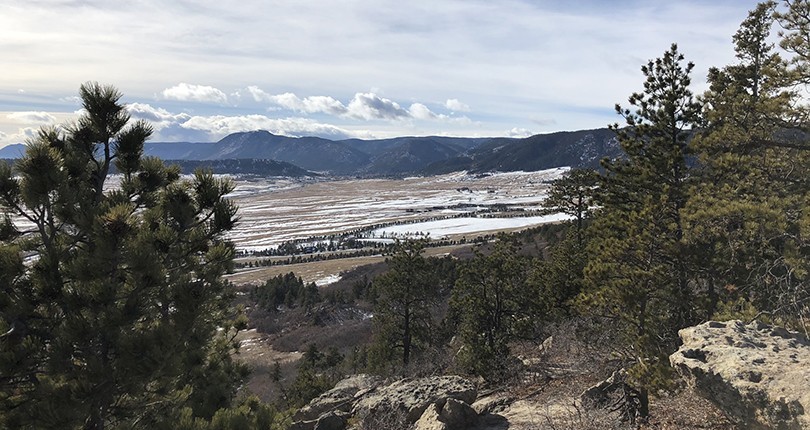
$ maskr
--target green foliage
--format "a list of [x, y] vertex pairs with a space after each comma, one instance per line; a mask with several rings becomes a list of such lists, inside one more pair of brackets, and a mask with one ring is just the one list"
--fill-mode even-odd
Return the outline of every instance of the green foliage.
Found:
[[258, 303], [261, 308], [270, 311], [275, 311], [279, 306], [283, 305], [289, 308], [300, 306], [308, 309], [322, 300], [316, 283], [305, 284], [301, 277], [296, 277], [294, 272], [283, 275], [279, 275], [266, 281], [264, 285], [260, 286], [254, 288], [251, 294], [253, 299]]
[[[79, 90], [86, 113], [64, 133], [43, 128], [13, 172], [5, 165], [0, 166], [0, 203], [5, 213], [25, 221], [32, 226], [20, 231], [4, 220], [0, 240], [0, 353], [0, 427], [87, 428], [154, 426], [186, 407], [194, 417], [210, 417], [220, 408], [227, 407], [245, 371], [229, 358], [235, 349], [230, 292], [221, 277], [230, 268], [235, 250], [223, 237], [235, 219], [236, 207], [223, 196], [233, 190], [233, 183], [200, 170], [192, 179], [181, 180], [175, 168], [165, 167], [158, 160], [141, 157], [143, 142], [152, 131], [144, 122], [131, 122], [117, 89], [88, 82]], [[123, 172], [119, 188], [105, 186], [112, 162]]]
[[161, 427], [170, 430], [280, 430], [287, 429], [292, 423], [292, 411], [279, 411], [267, 404], [263, 403], [256, 397], [249, 397], [242, 400], [239, 404], [232, 407], [219, 409], [210, 419], [204, 419], [194, 416], [193, 412], [188, 408], [181, 411], [176, 421]]
[[495, 247], [489, 255], [479, 254], [463, 266], [453, 292], [450, 308], [459, 320], [458, 333], [462, 348], [458, 356], [459, 363], [466, 371], [492, 379], [502, 379], [508, 371], [509, 343], [530, 333], [535, 320], [530, 292], [527, 287], [527, 278], [530, 260], [517, 254], [517, 244], [502, 235]]
[[798, 107], [799, 95], [792, 84], [803, 81], [807, 69], [801, 53], [807, 53], [808, 45], [804, 36], [809, 24], [806, 19], [807, 2], [791, 2], [789, 12], [778, 16], [788, 33], [784, 34], [781, 45], [800, 54], [793, 59], [794, 69], [775, 52], [769, 38], [773, 21], [774, 2], [764, 2], [752, 10], [733, 38], [738, 63], [709, 71], [710, 89], [705, 93], [707, 128], [695, 140], [693, 146], [702, 166], [684, 215], [688, 225], [687, 239], [694, 248], [703, 252], [702, 279], [712, 297], [709, 310], [728, 317], [730, 309], [758, 309], [775, 317], [778, 322], [801, 329], [808, 326], [800, 321], [810, 315], [810, 289], [808, 285], [808, 235], [802, 232], [802, 218], [806, 217], [810, 191], [810, 147], [801, 141], [805, 125], [796, 120], [804, 117], [804, 108]]
[[335, 347], [331, 347], [325, 354], [318, 350], [316, 345], [310, 343], [301, 360], [296, 378], [292, 385], [285, 390], [287, 394], [286, 402], [291, 406], [300, 408], [319, 395], [333, 387], [344, 375], [339, 370], [344, 358]]
[[533, 261], [527, 280], [530, 290], [535, 296], [535, 310], [538, 316], [547, 321], [559, 321], [575, 314], [573, 303], [576, 298], [585, 288], [584, 270], [588, 261], [588, 256], [586, 251], [587, 241], [586, 229], [573, 223], [562, 238], [555, 239], [550, 246], [550, 251], [547, 259], [537, 259]]
[[431, 329], [434, 324], [431, 313], [439, 288], [437, 277], [430, 264], [421, 254], [425, 245], [423, 241], [408, 241], [397, 243], [392, 257], [387, 260], [389, 270], [374, 280], [373, 287], [376, 300], [374, 311], [374, 339], [370, 354], [372, 363], [378, 370], [398, 361], [403, 367], [407, 367], [413, 354], [431, 343]]
[[583, 246], [584, 222], [592, 215], [591, 207], [596, 193], [599, 177], [596, 171], [588, 169], [572, 169], [565, 173], [564, 176], [554, 181], [549, 191], [548, 196], [543, 202], [543, 206], [550, 211], [564, 213], [574, 218], [575, 231], [579, 248]]
[[[683, 228], [680, 212], [686, 204], [689, 176], [686, 160], [688, 153], [687, 143], [692, 129], [700, 120], [700, 107], [689, 89], [692, 64], [683, 65], [684, 58], [674, 44], [663, 56], [641, 67], [646, 78], [643, 92], [631, 94], [629, 101], [636, 111], [616, 106], [616, 111], [627, 120], [624, 129], [614, 124], [625, 159], [604, 160], [598, 204], [602, 207], [590, 227], [589, 260], [584, 272], [589, 287], [580, 297], [581, 310], [592, 315], [607, 318], [632, 360], [650, 368], [666, 364], [666, 357], [678, 342], [677, 330], [695, 321], [694, 309], [696, 301], [689, 287], [690, 262], [682, 244]], [[639, 377], [642, 382], [650, 383], [652, 372], [643, 372]]]

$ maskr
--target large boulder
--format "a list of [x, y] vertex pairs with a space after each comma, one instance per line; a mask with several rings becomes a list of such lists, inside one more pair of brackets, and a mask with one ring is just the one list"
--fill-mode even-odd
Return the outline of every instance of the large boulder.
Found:
[[440, 377], [399, 380], [392, 384], [378, 389], [365, 395], [356, 402], [352, 411], [353, 415], [363, 420], [377, 422], [382, 417], [402, 416], [406, 423], [415, 423], [430, 405], [437, 405], [437, 411], [442, 411], [448, 399], [455, 399], [467, 404], [473, 403], [477, 395], [477, 389], [474, 383], [458, 376], [444, 376]]
[[351, 410], [356, 399], [377, 386], [382, 382], [381, 378], [374, 376], [362, 374], [357, 374], [344, 379], [337, 383], [334, 388], [322, 394], [313, 400], [298, 411], [293, 418], [297, 421], [305, 421], [316, 420], [323, 414], [330, 411], [347, 412]]
[[723, 410], [743, 428], [758, 429], [810, 429], [810, 342], [803, 335], [759, 322], [747, 324], [740, 321], [710, 322], [678, 331], [684, 345], [670, 357], [671, 364], [695, 389]]

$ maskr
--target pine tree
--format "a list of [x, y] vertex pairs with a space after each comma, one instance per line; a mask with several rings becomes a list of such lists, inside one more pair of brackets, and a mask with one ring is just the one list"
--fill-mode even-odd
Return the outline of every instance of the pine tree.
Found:
[[[807, 285], [808, 255], [807, 235], [801, 231], [801, 221], [808, 206], [810, 146], [801, 149], [804, 139], [803, 125], [794, 120], [805, 116], [797, 107], [798, 96], [793, 85], [806, 69], [800, 62], [793, 71], [769, 42], [776, 4], [766, 1], [750, 12], [733, 38], [738, 63], [719, 69], [711, 69], [709, 75], [710, 88], [703, 97], [707, 103], [707, 128], [693, 142], [701, 164], [700, 180], [693, 191], [686, 213], [690, 242], [704, 253], [703, 277], [711, 296], [710, 311], [716, 311], [718, 301], [728, 317], [747, 310], [750, 318], [759, 310], [779, 319], [781, 323], [791, 325], [791, 319], [810, 317], [810, 292]], [[783, 41], [798, 50], [797, 39], [788, 35]], [[790, 6], [797, 7], [806, 2], [793, 2]]]
[[[229, 359], [234, 347], [232, 338], [216, 333], [233, 334], [229, 294], [221, 275], [231, 267], [235, 249], [222, 237], [235, 223], [236, 206], [223, 197], [233, 189], [232, 183], [199, 170], [192, 179], [181, 179], [177, 168], [164, 166], [158, 159], [142, 157], [144, 141], [151, 135], [151, 127], [143, 121], [131, 122], [118, 90], [91, 82], [81, 86], [80, 93], [85, 113], [65, 131], [43, 129], [14, 169], [0, 165], [0, 202], [6, 215], [0, 231], [0, 388], [0, 427], [74, 428], [149, 427], [174, 416], [185, 406], [194, 415], [208, 417], [227, 404], [245, 371]], [[120, 184], [111, 183], [109, 173], [115, 168], [120, 174]]]
[[458, 335], [462, 348], [458, 356], [461, 366], [469, 372], [492, 379], [504, 378], [508, 372], [507, 360], [510, 353], [509, 344], [518, 339], [530, 329], [526, 325], [535, 321], [532, 306], [533, 301], [527, 283], [530, 260], [517, 254], [517, 244], [503, 234], [489, 255], [477, 253], [476, 257], [463, 266], [453, 291], [451, 302], [452, 312], [458, 320]]
[[566, 214], [574, 218], [575, 233], [577, 245], [581, 248], [584, 243], [584, 231], [585, 223], [592, 213], [591, 209], [598, 184], [598, 175], [594, 170], [586, 169], [571, 169], [560, 178], [553, 182], [547, 197], [543, 202], [543, 206], [550, 210]]
[[633, 93], [628, 100], [634, 111], [616, 106], [617, 111], [626, 121], [625, 127], [613, 126], [625, 156], [615, 160], [604, 160], [598, 204], [601, 208], [590, 227], [589, 260], [585, 272], [588, 289], [582, 294], [580, 302], [586, 312], [605, 318], [619, 337], [619, 345], [624, 345], [628, 358], [638, 363], [636, 374], [642, 383], [649, 383], [677, 342], [677, 330], [694, 321], [694, 300], [689, 289], [689, 264], [682, 246], [683, 227], [680, 212], [686, 204], [689, 173], [687, 168], [688, 140], [694, 126], [700, 120], [700, 108], [689, 89], [692, 63], [683, 65], [684, 58], [674, 43], [664, 55], [641, 68], [646, 78], [643, 93]]
[[[415, 353], [431, 342], [431, 329], [433, 322], [431, 313], [437, 293], [437, 279], [428, 261], [421, 255], [425, 245], [424, 241], [407, 240], [396, 244], [392, 257], [387, 260], [389, 271], [373, 280], [373, 285], [376, 301], [374, 308], [374, 343], [372, 347], [372, 355], [376, 357], [378, 366], [391, 361], [399, 361], [403, 367], [407, 368]], [[399, 359], [395, 359], [397, 351]]]

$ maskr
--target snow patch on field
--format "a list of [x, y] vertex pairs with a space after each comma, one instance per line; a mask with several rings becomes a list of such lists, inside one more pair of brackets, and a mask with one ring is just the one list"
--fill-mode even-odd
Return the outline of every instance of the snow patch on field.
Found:
[[337, 282], [341, 279], [340, 275], [333, 274], [319, 279], [315, 281], [315, 284], [319, 287], [321, 287], [333, 284]]
[[439, 239], [454, 235], [524, 228], [554, 222], [571, 219], [568, 215], [562, 214], [551, 214], [553, 215], [527, 217], [505, 218], [480, 218], [476, 217], [447, 219], [387, 227], [374, 230], [372, 236], [384, 238], [398, 237], [399, 238], [427, 236], [434, 239]]

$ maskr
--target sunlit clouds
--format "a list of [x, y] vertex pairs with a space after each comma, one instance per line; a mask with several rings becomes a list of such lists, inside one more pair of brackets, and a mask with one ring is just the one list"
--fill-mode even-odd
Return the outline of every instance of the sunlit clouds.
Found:
[[206, 102], [224, 104], [228, 103], [226, 94], [214, 87], [203, 85], [197, 85], [184, 83], [180, 83], [170, 88], [162, 90], [162, 97], [168, 100], [174, 100], [190, 102]]
[[734, 62], [731, 36], [756, 2], [686, 0], [682, 2], [509, 0], [494, 2], [460, 0], [395, 2], [386, 0], [335, 2], [310, 0], [271, 2], [165, 2], [146, 0], [134, 3], [92, 1], [10, 0], [4, 4], [0, 25], [3, 30], [3, 78], [0, 89], [0, 146], [23, 141], [39, 126], [60, 123], [78, 110], [77, 91], [82, 82], [95, 81], [119, 87], [134, 118], [147, 119], [155, 125], [154, 140], [214, 141], [229, 132], [261, 129], [296, 136], [311, 134], [326, 137], [390, 137], [399, 135], [510, 136], [602, 127], [616, 120], [612, 107], [642, 87], [640, 66], [676, 42], [696, 66], [694, 80], [696, 93], [703, 90], [707, 68]]

